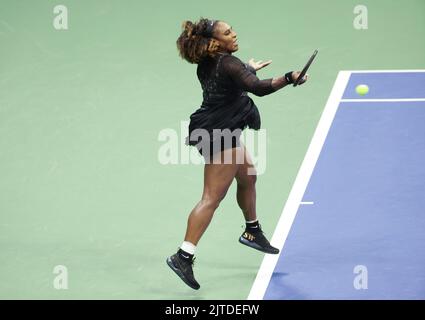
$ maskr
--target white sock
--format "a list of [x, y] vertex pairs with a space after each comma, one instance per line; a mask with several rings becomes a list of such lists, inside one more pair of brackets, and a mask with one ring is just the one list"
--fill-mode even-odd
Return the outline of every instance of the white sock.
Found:
[[187, 241], [184, 241], [181, 246], [180, 249], [181, 249], [186, 252], [192, 255], [194, 255], [196, 250], [196, 246], [193, 244]]
[[246, 221], [246, 223], [253, 223], [258, 221], [258, 219], [257, 219], [250, 221]]

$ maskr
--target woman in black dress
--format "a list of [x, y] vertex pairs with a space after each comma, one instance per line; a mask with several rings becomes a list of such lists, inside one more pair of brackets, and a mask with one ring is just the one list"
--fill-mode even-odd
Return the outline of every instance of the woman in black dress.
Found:
[[[204, 177], [204, 186], [202, 198], [189, 215], [185, 239], [177, 253], [167, 258], [167, 264], [187, 285], [194, 289], [199, 289], [199, 283], [195, 280], [192, 269], [196, 245], [212, 219], [213, 215], [234, 179], [237, 181], [237, 202], [245, 217], [246, 229], [239, 239], [240, 243], [266, 253], [278, 254], [279, 250], [271, 245], [264, 235], [258, 222], [256, 211], [255, 169], [246, 148], [239, 139], [242, 130], [247, 127], [256, 130], [260, 129], [261, 122], [258, 110], [252, 99], [248, 96], [247, 91], [260, 97], [275, 92], [296, 80], [301, 72], [288, 72], [284, 75], [272, 79], [260, 80], [256, 75], [256, 71], [268, 65], [271, 61], [264, 62], [251, 60], [246, 64], [231, 54], [238, 50], [237, 34], [227, 23], [218, 20], [200, 19], [196, 24], [186, 20], [183, 24], [183, 30], [177, 41], [177, 46], [181, 57], [189, 62], [198, 64], [197, 75], [203, 90], [203, 101], [201, 107], [190, 116], [189, 133], [185, 143], [196, 147], [205, 160]], [[300, 84], [307, 80], [307, 76], [300, 80]]]

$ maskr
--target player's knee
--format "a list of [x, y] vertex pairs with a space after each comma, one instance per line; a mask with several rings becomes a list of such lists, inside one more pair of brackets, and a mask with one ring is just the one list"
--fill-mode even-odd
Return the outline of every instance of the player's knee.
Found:
[[218, 208], [221, 202], [224, 198], [226, 193], [221, 193], [223, 194], [216, 194], [204, 196], [201, 201], [203, 205], [204, 206], [210, 209], [212, 209], [214, 210]]
[[257, 181], [257, 176], [255, 172], [253, 172], [255, 173], [250, 175], [246, 175], [237, 178], [237, 183], [242, 187], [251, 187], [255, 185]]

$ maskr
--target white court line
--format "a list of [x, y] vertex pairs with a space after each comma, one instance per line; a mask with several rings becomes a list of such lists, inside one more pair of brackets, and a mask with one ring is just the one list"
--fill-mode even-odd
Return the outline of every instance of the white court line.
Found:
[[301, 205], [312, 205], [315, 203], [313, 202], [300, 202]]
[[315, 166], [327, 135], [332, 123], [347, 84], [351, 73], [347, 71], [340, 71], [334, 85], [323, 112], [310, 144], [295, 181], [281, 215], [271, 241], [281, 252], [279, 255], [265, 255], [248, 297], [249, 300], [258, 300], [263, 299], [265, 293], [271, 277], [278, 260], [289, 232]]
[[425, 101], [425, 98], [411, 98], [393, 99], [364, 99], [358, 98], [360, 99], [341, 99], [341, 102], [404, 102]]

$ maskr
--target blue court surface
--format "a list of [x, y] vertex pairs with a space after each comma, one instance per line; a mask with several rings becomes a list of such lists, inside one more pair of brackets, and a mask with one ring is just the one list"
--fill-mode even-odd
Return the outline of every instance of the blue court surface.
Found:
[[[250, 298], [259, 299], [425, 299], [425, 70], [409, 71], [344, 71], [340, 72], [317, 129], [272, 240], [283, 248], [279, 257], [266, 256], [250, 294]], [[367, 84], [371, 90], [364, 96], [356, 95], [355, 88], [358, 84]]]

